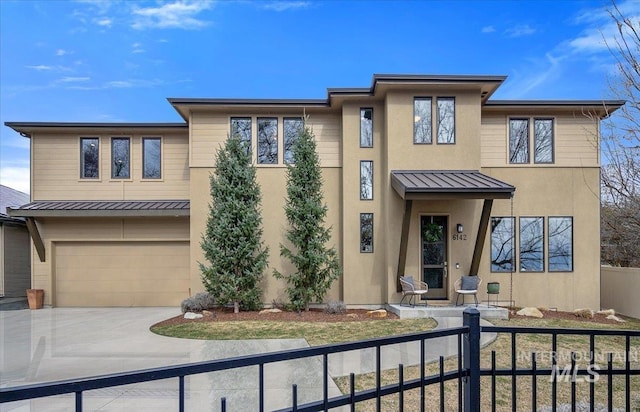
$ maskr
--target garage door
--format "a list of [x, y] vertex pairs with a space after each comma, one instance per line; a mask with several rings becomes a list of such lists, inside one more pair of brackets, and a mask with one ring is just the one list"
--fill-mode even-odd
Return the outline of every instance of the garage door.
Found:
[[188, 297], [189, 285], [189, 242], [61, 242], [56, 244], [55, 260], [54, 289], [55, 298], [54, 305], [59, 307], [80, 306], [90, 307], [101, 306], [179, 306], [182, 300]]

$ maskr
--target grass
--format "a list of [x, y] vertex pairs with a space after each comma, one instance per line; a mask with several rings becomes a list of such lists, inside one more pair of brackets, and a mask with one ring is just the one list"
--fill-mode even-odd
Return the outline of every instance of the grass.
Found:
[[432, 329], [437, 325], [433, 319], [408, 319], [406, 320], [374, 320], [324, 323], [325, 322], [296, 322], [262, 321], [210, 322], [197, 322], [166, 326], [155, 326], [151, 328], [152, 332], [166, 336], [194, 339], [215, 340], [270, 339], [290, 339], [301, 338], [306, 339], [311, 346], [369, 339], [377, 337], [389, 336], [423, 331]]
[[[517, 336], [517, 367], [531, 368], [531, 352], [538, 352], [537, 368], [551, 368], [551, 335], [528, 334]], [[628, 322], [620, 325], [607, 325], [567, 320], [539, 319], [513, 319], [506, 321], [493, 321], [497, 326], [520, 327], [528, 327], [608, 329], [629, 329], [640, 330], [640, 320], [628, 319]], [[491, 365], [491, 352], [496, 351], [496, 368], [511, 368], [511, 334], [499, 334], [496, 340], [481, 351], [481, 368], [489, 369]], [[572, 351], [581, 354], [589, 353], [589, 337], [566, 335], [558, 337], [557, 355], [559, 355], [558, 366], [563, 367], [571, 362], [561, 357], [569, 357]], [[624, 353], [624, 338], [610, 337], [596, 337], [596, 363], [603, 359], [599, 366], [603, 369], [607, 368], [605, 352]], [[512, 382], [510, 377], [497, 377], [496, 382], [496, 411], [512, 411]], [[518, 377], [516, 383], [517, 410], [530, 407], [532, 396], [532, 377]], [[538, 408], [551, 405], [551, 387], [550, 378], [541, 376], [536, 379], [537, 390], [535, 394]], [[445, 410], [458, 410], [458, 384], [457, 379], [444, 383], [444, 398]], [[625, 382], [623, 377], [613, 377], [614, 408], [624, 409], [624, 398]], [[481, 382], [481, 410], [491, 410], [491, 377], [482, 377]], [[432, 385], [425, 388], [427, 410], [437, 408], [440, 402], [439, 385]], [[419, 410], [420, 400], [420, 390], [405, 391], [403, 401], [406, 410]], [[595, 386], [595, 404], [606, 405], [607, 395], [606, 376], [601, 376]], [[640, 409], [640, 376], [633, 376], [631, 380], [631, 390], [632, 410]], [[563, 382], [557, 385], [557, 404], [566, 404], [571, 402], [571, 384]], [[375, 373], [370, 373], [356, 376], [356, 390], [375, 388]], [[640, 369], [640, 339], [636, 338], [631, 341], [631, 368]], [[590, 385], [586, 382], [577, 382], [576, 387], [576, 402], [588, 402]], [[397, 394], [382, 398], [382, 411], [397, 411], [399, 399]], [[381, 381], [382, 385], [398, 383], [398, 370], [387, 370], [382, 372]], [[403, 369], [404, 381], [420, 377], [420, 366], [410, 366]], [[342, 393], [349, 393], [349, 377], [340, 377], [335, 380]], [[458, 367], [457, 357], [444, 360], [444, 371], [457, 371]], [[425, 376], [438, 375], [440, 365], [436, 362], [425, 365]], [[361, 411], [376, 411], [375, 400], [360, 403], [355, 410]], [[625, 367], [621, 358], [614, 358], [614, 368]], [[585, 368], [589, 361], [578, 357], [578, 364]]]

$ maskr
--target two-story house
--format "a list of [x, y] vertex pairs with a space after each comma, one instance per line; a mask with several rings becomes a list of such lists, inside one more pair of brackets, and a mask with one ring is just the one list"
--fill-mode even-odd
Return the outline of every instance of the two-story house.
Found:
[[[430, 285], [429, 302], [455, 302], [454, 282], [464, 274], [480, 275], [484, 283], [501, 282], [503, 300], [512, 295], [515, 304], [560, 308], [598, 307], [600, 284], [599, 233], [599, 121], [624, 104], [620, 101], [498, 101], [489, 99], [506, 78], [502, 76], [374, 75], [371, 87], [328, 89], [327, 99], [168, 99], [185, 123], [61, 123], [9, 122], [5, 124], [31, 140], [31, 204], [10, 211], [11, 216], [27, 218], [33, 243], [32, 287], [45, 289], [45, 303], [57, 306], [129, 306], [178, 305], [184, 298], [203, 289], [198, 263], [204, 261], [200, 245], [210, 204], [209, 183], [216, 152], [231, 132], [248, 141], [263, 194], [264, 241], [270, 248], [269, 266], [286, 273], [290, 266], [277, 252], [288, 228], [283, 208], [286, 196], [286, 166], [291, 160], [291, 146], [305, 114], [316, 136], [323, 176], [327, 218], [345, 272], [326, 297], [354, 305], [376, 305], [399, 302], [398, 276], [413, 275]], [[286, 299], [285, 285], [272, 277], [270, 268], [263, 278], [264, 303]]]

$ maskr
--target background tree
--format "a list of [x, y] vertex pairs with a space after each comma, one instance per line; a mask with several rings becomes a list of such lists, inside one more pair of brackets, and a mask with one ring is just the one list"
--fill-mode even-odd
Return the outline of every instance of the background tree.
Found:
[[309, 303], [313, 301], [321, 301], [332, 284], [342, 273], [335, 248], [325, 247], [331, 236], [331, 229], [323, 227], [328, 207], [323, 203], [322, 181], [320, 164], [316, 149], [315, 139], [312, 131], [305, 123], [297, 139], [293, 145], [293, 159], [295, 163], [287, 166], [287, 197], [285, 212], [290, 227], [285, 236], [293, 248], [280, 244], [280, 254], [292, 262], [296, 272], [286, 275], [274, 270], [274, 276], [279, 279], [285, 279], [287, 283], [287, 293], [294, 310], [309, 309]]
[[613, 1], [609, 13], [615, 24], [615, 33], [612, 39], [605, 38], [608, 48], [616, 60], [617, 74], [610, 80], [610, 90], [613, 98], [628, 101], [616, 114], [616, 122], [609, 122], [609, 133], [603, 134], [602, 200], [603, 206], [601, 215], [602, 235], [602, 260], [613, 265], [626, 266], [640, 266], [640, 62], [638, 53], [640, 52], [640, 23], [637, 16], [627, 17]]
[[261, 193], [256, 180], [256, 171], [238, 133], [229, 137], [216, 156], [215, 169], [210, 178], [211, 203], [207, 223], [206, 232], [202, 239], [201, 246], [209, 265], [200, 264], [203, 282], [207, 291], [211, 293], [219, 304], [233, 303], [235, 314], [241, 309], [256, 310], [261, 306], [261, 293], [259, 283], [267, 266], [268, 249], [262, 245], [262, 218], [260, 213]]

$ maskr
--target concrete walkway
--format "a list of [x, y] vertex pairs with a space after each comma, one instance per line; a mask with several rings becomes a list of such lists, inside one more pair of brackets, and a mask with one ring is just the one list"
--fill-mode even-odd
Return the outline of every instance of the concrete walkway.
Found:
[[[0, 311], [0, 331], [2, 352], [0, 359], [0, 387], [6, 387], [108, 374], [120, 372], [298, 348], [307, 346], [305, 339], [225, 341], [206, 341], [171, 338], [155, 335], [148, 330], [152, 324], [179, 314], [176, 308], [47, 308], [40, 310]], [[257, 367], [199, 375], [186, 378], [186, 409], [191, 411], [208, 410], [219, 410], [221, 396], [227, 397], [227, 411], [255, 410], [257, 403]], [[177, 411], [178, 381], [173, 379], [85, 392], [84, 397], [84, 411], [113, 411], [136, 410]], [[322, 393], [321, 358], [313, 358], [265, 366], [265, 401], [268, 410], [290, 406], [292, 383], [298, 384], [298, 399], [300, 403], [321, 399]], [[331, 355], [329, 359], [330, 374], [335, 377], [355, 373], [365, 373], [375, 370], [375, 350], [364, 350], [353, 353]], [[66, 411], [73, 407], [73, 395], [66, 395], [0, 405], [0, 411]], [[419, 363], [419, 347], [417, 342], [382, 348], [383, 369], [396, 368], [400, 362], [407, 366]], [[457, 341], [455, 337], [431, 340], [426, 347], [428, 360], [457, 353]], [[438, 318], [438, 328], [461, 326], [462, 318]], [[335, 396], [341, 393], [331, 381], [329, 396]], [[483, 335], [483, 344], [493, 338]]]

